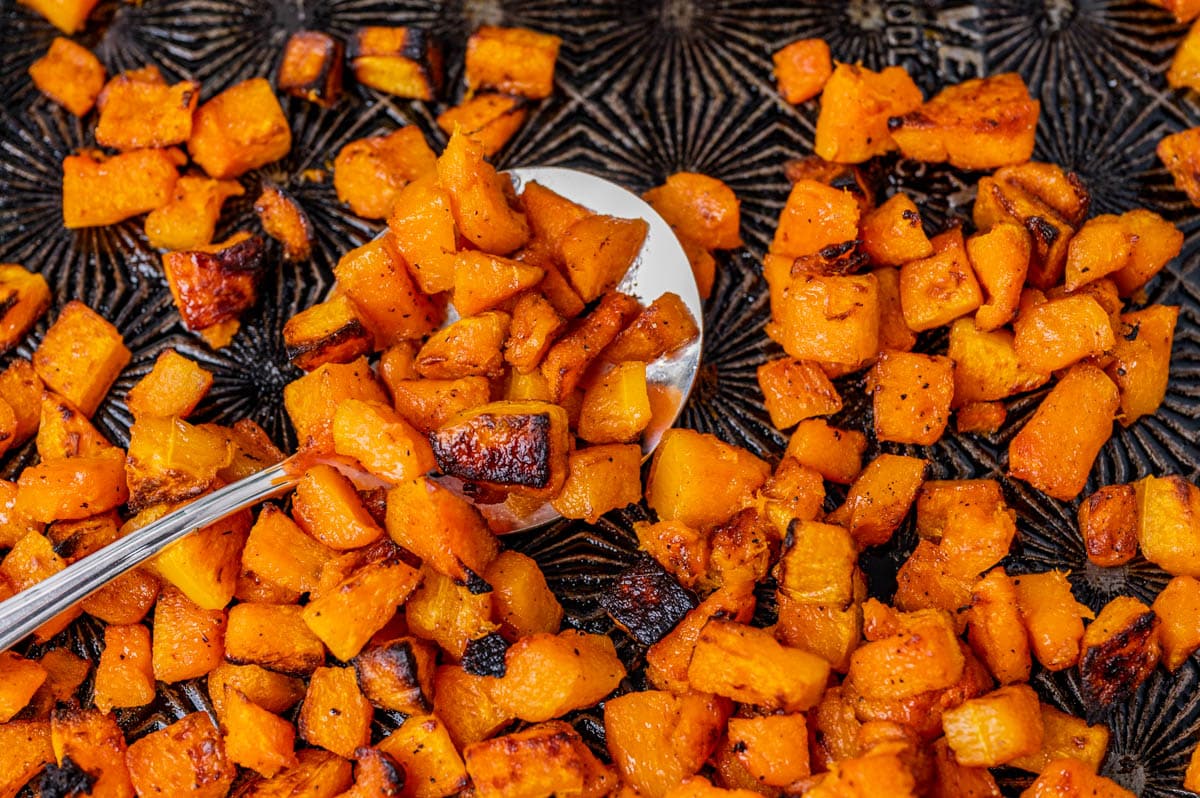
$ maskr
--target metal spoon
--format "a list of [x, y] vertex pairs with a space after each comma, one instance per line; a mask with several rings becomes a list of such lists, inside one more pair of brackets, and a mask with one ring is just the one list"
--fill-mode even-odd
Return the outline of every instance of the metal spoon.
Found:
[[[304, 470], [294, 457], [202, 497], [82, 559], [62, 571], [0, 603], [0, 652], [8, 649], [38, 628], [125, 572], [153, 557], [174, 541], [234, 513], [293, 489]], [[551, 167], [512, 169], [508, 173], [518, 191], [528, 182], [536, 182], [596, 212], [629, 218], [641, 217], [650, 227], [640, 254], [618, 289], [636, 297], [644, 306], [668, 291], [680, 295], [702, 329], [702, 307], [687, 257], [670, 227], [652, 208], [633, 193], [602, 178], [575, 170]], [[666, 430], [673, 425], [691, 390], [700, 364], [701, 338], [647, 367], [647, 381], [659, 394], [657, 413], [643, 437], [642, 450], [648, 457]], [[559, 518], [549, 503], [523, 517], [514, 516], [505, 504], [477, 505], [495, 532], [513, 532], [540, 526]]]

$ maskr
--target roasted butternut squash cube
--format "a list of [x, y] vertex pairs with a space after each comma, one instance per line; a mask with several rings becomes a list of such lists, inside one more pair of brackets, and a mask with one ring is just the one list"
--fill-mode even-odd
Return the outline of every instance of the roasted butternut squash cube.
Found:
[[389, 346], [397, 341], [422, 338], [438, 327], [442, 319], [441, 309], [415, 286], [397, 250], [395, 241], [391, 235], [385, 235], [345, 254], [333, 269], [339, 285], [354, 303], [363, 321], [372, 332], [377, 346]]
[[246, 798], [279, 798], [292, 795], [311, 795], [315, 798], [331, 798], [343, 794], [354, 786], [351, 762], [335, 754], [319, 748], [302, 748], [295, 753], [299, 763], [296, 767], [285, 769], [270, 779], [251, 780], [247, 788]]
[[927, 609], [899, 615], [897, 631], [861, 645], [853, 652], [845, 684], [866, 699], [901, 700], [929, 691], [945, 689], [958, 682], [963, 676], [965, 662], [950, 615], [944, 611]]
[[604, 709], [605, 740], [614, 764], [624, 780], [646, 798], [661, 798], [683, 779], [697, 773], [713, 751], [729, 711], [728, 705], [721, 698], [694, 693], [678, 696], [665, 692], [649, 690], [629, 693], [606, 702]]
[[484, 573], [484, 580], [492, 587], [494, 617], [500, 625], [502, 634], [512, 642], [529, 635], [539, 633], [557, 633], [563, 619], [563, 608], [549, 587], [541, 570], [533, 559], [514, 551], [503, 551], [495, 558]]
[[15, 510], [36, 521], [47, 523], [57, 520], [86, 518], [115, 508], [124, 503], [129, 496], [124, 465], [119, 450], [113, 450], [114, 454], [76, 457], [44, 461], [36, 466], [26, 468], [19, 476]]
[[917, 531], [920, 537], [935, 542], [947, 554], [951, 574], [972, 580], [1006, 556], [1016, 532], [1015, 513], [1007, 507], [999, 483], [994, 479], [928, 481], [922, 486], [917, 501]]
[[878, 350], [879, 332], [879, 295], [877, 279], [873, 274], [850, 276], [826, 276], [803, 273], [770, 285], [772, 320], [766, 327], [767, 334], [781, 345], [788, 355], [799, 360], [809, 360], [856, 366], [875, 356]]
[[[848, 670], [852, 653], [862, 641], [863, 613], [860, 603], [850, 602], [844, 606], [801, 602], [790, 599], [786, 594], [778, 593], [777, 600], [779, 614], [775, 630], [776, 637], [786, 645], [808, 651], [830, 663], [832, 670], [843, 673]], [[856, 579], [861, 585], [862, 576], [857, 574]]]
[[63, 222], [68, 229], [111, 225], [165, 205], [171, 198], [178, 176], [178, 167], [183, 161], [183, 154], [173, 148], [130, 151], [109, 157], [93, 151], [67, 156], [63, 162]]
[[1031, 239], [1025, 228], [1011, 222], [999, 222], [988, 231], [968, 237], [965, 244], [969, 262], [982, 288], [985, 299], [976, 312], [975, 322], [979, 329], [987, 331], [994, 330], [1009, 322], [1016, 313], [1021, 291], [1028, 271], [1031, 254]]
[[436, 464], [428, 440], [386, 405], [351, 399], [340, 404], [334, 417], [333, 432], [335, 453], [357, 459], [370, 473], [390, 482], [398, 482], [416, 478], [433, 469]]
[[[124, 343], [120, 332], [109, 322], [80, 302], [71, 300], [62, 310], [31, 357], [34, 369], [47, 387], [68, 399], [88, 416], [93, 414], [113, 383], [131, 359], [131, 353]], [[16, 289], [17, 303], [22, 305], [22, 290]], [[43, 302], [49, 300], [46, 292]]]
[[699, 335], [699, 327], [690, 310], [677, 293], [666, 292], [654, 300], [634, 318], [625, 329], [621, 331], [604, 352], [605, 359], [614, 363], [637, 360], [647, 363], [674, 352], [696, 340]]
[[[189, 599], [205, 609], [216, 610], [225, 607], [234, 596], [240, 567], [242, 549], [251, 525], [249, 511], [242, 511], [192, 533], [188, 536], [169, 545], [150, 562], [152, 570], [185, 593]], [[127, 524], [123, 532], [154, 520], [169, 509], [169, 505], [159, 505]]]
[[531, 373], [537, 368], [545, 354], [566, 326], [566, 322], [549, 301], [537, 292], [528, 292], [518, 298], [513, 308], [508, 338], [504, 346], [504, 356], [506, 361], [521, 373]]
[[[1159, 141], [1156, 151], [1159, 158], [1172, 176], [1176, 189], [1185, 193], [1193, 205], [1200, 203], [1200, 181], [1197, 177], [1197, 167], [1200, 163], [1200, 128], [1192, 128], [1169, 135]], [[1185, 52], [1195, 53], [1196, 43], [1188, 44], [1196, 38], [1196, 34], [1192, 31], [1180, 46], [1167, 79], [1174, 84], [1181, 82], [1181, 60], [1186, 57]], [[1197, 80], [1196, 66], [1194, 62], [1186, 67], [1189, 73], [1187, 80], [1193, 82]], [[1190, 60], [1194, 61], [1196, 56], [1192, 55]], [[1170, 76], [1176, 75], [1174, 82]]]
[[334, 556], [334, 551], [303, 532], [289, 516], [273, 504], [266, 504], [252, 528], [242, 553], [242, 565], [245, 570], [286, 588], [302, 593], [312, 591], [318, 586], [321, 567]]
[[1079, 669], [1082, 692], [1089, 705], [1104, 708], [1129, 697], [1153, 671], [1162, 653], [1158, 635], [1159, 619], [1144, 603], [1130, 596], [1118, 596], [1106, 605], [1087, 628], [1082, 639]]
[[225, 199], [243, 195], [244, 189], [236, 180], [218, 180], [196, 175], [183, 175], [176, 181], [168, 201], [150, 211], [146, 218], [144, 228], [149, 243], [159, 249], [189, 251], [211, 244]]
[[1051, 762], [1065, 758], [1077, 760], [1094, 773], [1098, 770], [1106, 754], [1110, 735], [1109, 729], [1103, 725], [1089, 725], [1087, 721], [1073, 716], [1044, 703], [1040, 707], [1043, 729], [1043, 740], [1041, 748], [1035, 753], [1015, 758], [1009, 762], [1010, 766], [1036, 773], [1043, 772]]
[[718, 179], [694, 172], [679, 172], [669, 176], [664, 184], [648, 191], [642, 196], [676, 232], [706, 250], [720, 250], [735, 249], [741, 245], [740, 230], [740, 203], [732, 190]]
[[779, 89], [787, 103], [800, 104], [817, 96], [834, 70], [828, 44], [822, 39], [799, 39], [787, 45], [773, 54], [774, 72]]
[[760, 365], [757, 370], [758, 381], [773, 426], [779, 429], [786, 429], [809, 417], [834, 414], [842, 409], [842, 402], [836, 388], [818, 365], [810, 361], [801, 361], [788, 358], [782, 358]]
[[522, 28], [509, 28], [482, 26], [471, 35], [467, 43], [465, 75], [468, 88], [474, 92], [480, 89], [489, 89], [508, 94], [513, 94], [537, 100], [549, 97], [553, 91], [555, 65], [562, 40], [557, 36]]
[[427, 713], [432, 710], [433, 682], [437, 651], [430, 643], [413, 638], [399, 638], [365, 648], [353, 661], [359, 684], [368, 700], [376, 706], [410, 715]]
[[177, 502], [196, 497], [214, 485], [218, 471], [232, 463], [232, 444], [222, 435], [206, 427], [193, 425], [177, 417], [148, 417], [141, 418], [132, 425], [126, 468], [131, 508], [139, 509], [167, 502]]
[[393, 386], [394, 400], [397, 411], [412, 425], [426, 434], [430, 433], [461, 413], [486, 404], [490, 401], [490, 384], [485, 376], [472, 376], [452, 380], [442, 379], [411, 379], [401, 380]]
[[677, 521], [661, 521], [654, 523], [638, 521], [633, 526], [640, 547], [669, 572], [685, 587], [692, 588], [708, 572], [710, 547], [708, 535]]
[[343, 146], [334, 160], [334, 187], [340, 201], [347, 203], [355, 214], [370, 219], [383, 219], [388, 217], [402, 189], [411, 182], [435, 172], [436, 157], [418, 126], [408, 125], [383, 136], [368, 137], [351, 141]]
[[186, 143], [192, 133], [193, 115], [199, 99], [200, 84], [187, 80], [170, 86], [164, 82], [141, 80], [135, 74], [131, 76], [123, 74], [113, 77], [104, 88], [105, 99], [100, 111], [95, 133], [96, 142], [102, 146], [124, 151], [165, 147]]
[[690, 691], [688, 668], [701, 632], [712, 618], [725, 618], [741, 623], [748, 623], [754, 611], [755, 596], [744, 584], [732, 587], [720, 587], [711, 594], [697, 607], [689, 612], [677, 626], [648, 650], [646, 656], [648, 680], [657, 688], [680, 694]]
[[305, 693], [305, 685], [300, 679], [271, 671], [256, 665], [236, 665], [228, 663], [222, 663], [208, 673], [206, 681], [218, 721], [223, 719], [226, 705], [226, 695], [235, 691], [243, 694], [256, 705], [274, 714], [285, 713], [302, 699]]
[[948, 162], [955, 167], [971, 170], [996, 168], [1028, 161], [1032, 154], [1040, 106], [1038, 101], [1031, 98], [1024, 82], [1017, 73], [1002, 73], [949, 86], [918, 108], [889, 120], [889, 133], [905, 157], [926, 162]]
[[351, 40], [348, 56], [357, 81], [361, 84], [392, 95], [421, 100], [433, 100], [440, 90], [443, 78], [443, 60], [441, 48], [428, 31], [413, 27], [375, 27], [359, 27]]
[[[425, 293], [432, 294], [453, 289], [457, 243], [457, 229], [450, 194], [438, 184], [435, 161], [434, 170], [406, 185], [396, 193], [388, 223], [397, 249], [410, 269], [413, 277]], [[422, 155], [421, 170], [425, 169]], [[398, 136], [399, 131], [388, 138]]]
[[277, 77], [277, 86], [281, 91], [327, 108], [335, 106], [342, 92], [344, 46], [340, 40], [327, 33], [311, 30], [302, 30], [292, 34], [285, 45]]
[[161, 587], [160, 580], [147, 569], [134, 569], [118, 577], [90, 596], [82, 601], [80, 605], [85, 612], [109, 624], [135, 624], [143, 620], [157, 600]]
[[228, 688], [224, 700], [225, 710], [220, 722], [224, 730], [224, 743], [226, 755], [233, 763], [253, 770], [268, 778], [287, 768], [297, 766], [299, 762], [294, 752], [295, 730], [292, 724], [252, 702], [246, 695], [237, 689]]
[[35, 660], [27, 659], [13, 652], [0, 652], [0, 674], [2, 685], [0, 689], [0, 723], [6, 723], [27, 706], [39, 688], [47, 678], [47, 671]]
[[341, 794], [348, 798], [362, 798], [401, 794], [406, 780], [406, 770], [394, 757], [378, 748], [372, 747], [355, 750], [354, 783], [350, 790]]
[[1088, 558], [1091, 562], [1102, 567], [1122, 565], [1132, 559], [1137, 553], [1137, 534], [1138, 526], [1136, 493], [1133, 484], [1102, 487], [1083, 501], [1078, 509], [1078, 521]]
[[843, 607], [854, 599], [857, 553], [853, 540], [847, 531], [839, 526], [811, 521], [795, 521], [789, 527], [784, 551], [780, 561], [778, 575], [778, 592], [795, 602]]
[[[878, 346], [880, 350], [903, 351], [910, 351], [915, 347], [917, 338], [915, 333], [909, 328], [903, 314], [899, 285], [899, 269], [891, 267], [876, 268], [871, 272], [876, 279], [877, 285], [879, 316]], [[845, 373], [855, 370], [855, 366], [843, 365], [839, 367]], [[832, 364], [825, 364], [824, 368], [829, 370]]]
[[[29, 272], [18, 264], [0, 264], [0, 351], [6, 351], [17, 345], [49, 306], [51, 296], [47, 282], [41, 274]], [[70, 321], [76, 332], [82, 332], [83, 318], [77, 318]], [[74, 305], [80, 303], [72, 302], [60, 313], [60, 318]], [[60, 357], [68, 355], [69, 351], [55, 353]], [[17, 398], [10, 393], [5, 400]], [[71, 310], [71, 315], [77, 315], [78, 311]], [[103, 351], [97, 351], [95, 355], [101, 355]], [[88, 354], [86, 350], [80, 354]]]
[[456, 665], [442, 665], [437, 668], [434, 679], [434, 704], [436, 717], [444, 724], [454, 743], [460, 749], [472, 743], [480, 741], [492, 736], [512, 721], [513, 717], [492, 700], [487, 688], [489, 677], [476, 676]]
[[1103, 354], [1112, 350], [1115, 345], [1115, 337], [1105, 309], [1092, 297], [1081, 294], [1048, 300], [1022, 313], [1013, 324], [1015, 349], [1020, 367], [1036, 372], [1049, 373], [1064, 368], [1082, 359]]
[[928, 445], [935, 443], [940, 438], [948, 423], [954, 386], [954, 362], [946, 357], [903, 352], [884, 352], [868, 375], [868, 388], [873, 393], [875, 434], [879, 440]]
[[238, 83], [209, 99], [196, 110], [188, 147], [192, 159], [211, 177], [220, 179], [233, 178], [283, 158], [291, 150], [292, 136], [288, 122], [269, 82], [260, 76]]
[[630, 219], [598, 214], [589, 214], [567, 228], [558, 242], [557, 253], [564, 267], [564, 274], [584, 302], [590, 302], [617, 286], [638, 257], [649, 230], [649, 224], [641, 218]]
[[499, 377], [505, 368], [502, 350], [510, 328], [510, 316], [500, 311], [488, 311], [477, 315], [460, 319], [439, 330], [428, 338], [417, 354], [416, 367], [422, 377], [440, 380], [452, 380], [473, 376]]
[[388, 493], [386, 526], [389, 535], [397, 544], [421, 558], [424, 563], [463, 585], [477, 589], [484, 573], [499, 551], [498, 541], [488, 529], [481, 515], [472, 505], [449, 490], [423, 477], [401, 481]]
[[337, 408], [342, 403], [350, 399], [386, 403], [387, 396], [379, 385], [364, 356], [348, 364], [326, 363], [284, 387], [284, 404], [298, 437], [301, 447], [330, 452], [334, 449], [333, 424]]
[[1137, 502], [1137, 537], [1144, 557], [1172, 574], [1200, 577], [1200, 490], [1179, 476], [1170, 475], [1163, 477], [1148, 476], [1135, 483]]
[[63, 706], [52, 711], [50, 719], [50, 732], [55, 758], [59, 765], [69, 767], [68, 760], [79, 770], [91, 777], [91, 791], [93, 795], [133, 795], [135, 787], [130, 781], [133, 774], [132, 762], [127, 765], [127, 753], [124, 736], [113, 715], [94, 709], [82, 709], [75, 706]]
[[101, 712], [108, 712], [113, 708], [140, 707], [151, 703], [156, 696], [155, 679], [153, 669], [150, 631], [144, 625], [109, 625], [104, 630], [104, 648], [96, 669], [94, 687], [94, 703]]
[[233, 664], [255, 664], [275, 671], [293, 675], [309, 674], [325, 662], [325, 650], [320, 640], [311, 632], [302, 619], [302, 608], [295, 605], [242, 602], [229, 609], [225, 638], [225, 659]]
[[896, 193], [881, 205], [864, 216], [861, 222], [859, 234], [862, 249], [868, 256], [873, 264], [880, 266], [900, 266], [910, 261], [925, 258], [934, 254], [933, 247], [924, 231], [919, 210], [913, 201], [904, 193]]
[[559, 717], [573, 710], [592, 705], [613, 691], [626, 674], [610, 639], [602, 635], [584, 633], [569, 629], [557, 634], [536, 634], [523, 638], [509, 648], [505, 658], [505, 674], [489, 684], [491, 698], [501, 707], [514, 716], [527, 721], [538, 722]]
[[491, 157], [500, 151], [525, 122], [528, 112], [525, 102], [520, 98], [498, 93], [481, 93], [464, 100], [458, 105], [447, 109], [437, 116], [437, 125], [448, 135], [453, 135], [456, 126], [482, 146], [485, 157]]
[[391, 758], [400, 768], [401, 782], [409, 785], [404, 794], [419, 798], [440, 798], [459, 793], [468, 783], [464, 763], [446, 727], [439, 717], [430, 714], [412, 713], [399, 728], [379, 742], [378, 750]]
[[356, 749], [369, 744], [372, 707], [359, 689], [354, 670], [348, 667], [323, 667], [313, 671], [298, 719], [299, 730], [302, 738], [311, 744], [324, 748], [345, 758], [352, 758]]
[[525, 264], [511, 259], [476, 251], [463, 251], [456, 256], [453, 292], [453, 304], [463, 318], [500, 306], [519, 294], [536, 286], [542, 279], [545, 273], [542, 268]]
[[[39, 430], [42, 410], [41, 408], [44, 385], [29, 360], [17, 357], [12, 359], [7, 368], [0, 372], [0, 397], [13, 411], [15, 424], [8, 446], [18, 446], [26, 441]], [[72, 408], [70, 414], [77, 417], [78, 411]], [[0, 531], [0, 541], [5, 536]], [[39, 452], [39, 456], [46, 457], [43, 453]], [[84, 424], [87, 420], [80, 419]]]
[[830, 672], [830, 665], [825, 660], [804, 650], [783, 646], [766, 631], [732, 621], [710, 620], [700, 632], [687, 670], [689, 683], [694, 690], [728, 697], [733, 700], [770, 709], [782, 709], [788, 712], [804, 711], [816, 705], [823, 691]]
[[187, 251], [169, 252], [163, 255], [163, 267], [175, 303], [188, 329], [205, 334], [211, 330], [208, 340], [216, 348], [226, 345], [236, 330], [238, 317], [256, 302], [258, 283], [262, 275], [264, 248], [262, 238], [239, 232], [225, 241]]
[[97, 4], [98, 0], [22, 0], [22, 4], [41, 15], [55, 27], [64, 33], [69, 35], [77, 32], [85, 26], [88, 16]]
[[1112, 433], [1112, 420], [1119, 406], [1119, 395], [1116, 385], [1097, 367], [1085, 363], [1073, 366], [1045, 398], [1030, 420], [1012, 440], [1009, 447], [1009, 469], [1012, 476], [1023, 480], [1053, 497], [1066, 501], [1073, 499], [1082, 491], [1095, 458]]
[[1049, 381], [1049, 373], [1036, 371], [1022, 367], [1018, 359], [1013, 335], [1004, 328], [986, 332], [970, 319], [959, 319], [951, 324], [947, 356], [954, 361], [954, 403], [959, 406], [973, 402], [998, 400], [1039, 387]]
[[1022, 575], [1012, 578], [1021, 617], [1026, 627], [1032, 651], [1042, 666], [1051, 671], [1063, 670], [1076, 664], [1080, 655], [1080, 644], [1084, 634], [1083, 619], [1092, 617], [1090, 610], [1075, 601], [1066, 574], [1057, 570], [1043, 573]]
[[956, 428], [959, 433], [974, 433], [984, 435], [994, 435], [999, 432], [1007, 419], [1007, 411], [1004, 404], [998, 401], [969, 402], [961, 406], [956, 412]]
[[318, 303], [291, 317], [284, 326], [283, 334], [288, 356], [294, 365], [306, 371], [311, 371], [326, 363], [347, 363], [371, 352], [374, 346], [374, 337], [363, 321], [352, 300], [343, 293], [323, 302]]
[[843, 504], [827, 517], [827, 521], [847, 527], [859, 548], [886, 542], [900, 525], [912, 504], [923, 481], [927, 463], [924, 459], [884, 453], [873, 459], [854, 481]]
[[738, 758], [758, 783], [770, 787], [783, 787], [811, 775], [807, 742], [807, 727], [803, 714], [792, 714], [763, 716], [751, 718], [733, 718], [729, 720], [728, 735]]
[[1162, 649], [1162, 662], [1168, 670], [1174, 672], [1200, 647], [1200, 600], [1200, 582], [1190, 576], [1176, 576], [1170, 580], [1156, 598], [1151, 608], [1160, 622], [1158, 636]]
[[18, 795], [22, 788], [47, 765], [55, 761], [50, 738], [50, 725], [48, 721], [27, 719], [0, 724], [0, 793], [6, 797]]
[[651, 421], [651, 409], [646, 380], [646, 365], [639, 361], [628, 361], [616, 365], [585, 390], [578, 424], [579, 436], [586, 441], [597, 444], [608, 443], [627, 443], [636, 441]]
[[1135, 241], [1129, 229], [1118, 216], [1104, 214], [1088, 220], [1071, 239], [1068, 249], [1065, 271], [1065, 290], [1072, 291], [1120, 270], [1128, 263]]
[[156, 680], [169, 683], [200, 677], [212, 670], [222, 661], [224, 654], [224, 638], [227, 619], [224, 610], [206, 610], [197, 605], [178, 589], [168, 586], [163, 589], [156, 604], [152, 642], [152, 664]]
[[101, 63], [90, 50], [64, 37], [54, 37], [46, 54], [30, 65], [28, 72], [36, 87], [43, 93], [78, 117], [82, 117], [91, 109], [105, 82], [105, 70]]
[[307, 470], [298, 484], [293, 499], [293, 517], [306, 532], [328, 547], [339, 550], [355, 549], [369, 544], [382, 536], [383, 530], [371, 516], [351, 481], [331, 465], [317, 464]]
[[1028, 681], [1031, 665], [1029, 639], [1019, 610], [1015, 583], [1002, 568], [996, 568], [977, 581], [971, 592], [971, 604], [967, 612], [969, 639], [973, 651], [987, 666], [992, 675], [1002, 684]]
[[641, 447], [633, 444], [603, 444], [575, 450], [569, 453], [566, 479], [558, 495], [550, 501], [552, 505], [564, 518], [580, 518], [594, 524], [606, 512], [637, 503], [641, 497], [640, 470], [642, 459]]
[[925, 259], [909, 262], [901, 268], [899, 282], [900, 299], [905, 320], [912, 331], [922, 331], [945, 325], [957, 318], [975, 311], [983, 303], [983, 295], [967, 256], [961, 230], [955, 228], [932, 239], [935, 254]]
[[831, 426], [823, 419], [809, 419], [800, 422], [790, 437], [785, 457], [795, 458], [799, 463], [820, 473], [823, 478], [832, 482], [847, 484], [853, 481], [862, 469], [862, 456], [867, 444], [865, 436], [857, 431], [839, 429]]
[[1175, 306], [1151, 305], [1140, 310], [1121, 314], [1113, 349], [1114, 360], [1105, 370], [1117, 386], [1120, 393], [1118, 421], [1127, 427], [1143, 416], [1155, 414], [1165, 397], [1168, 385], [1172, 347], [1179, 308]]
[[91, 671], [92, 667], [88, 661], [74, 654], [66, 648], [55, 648], [47, 651], [38, 658], [38, 663], [46, 673], [46, 679], [35, 693], [30, 703], [32, 716], [40, 718], [48, 717], [53, 708], [60, 703], [71, 700]]
[[665, 432], [653, 457], [646, 492], [647, 502], [662, 520], [676, 520], [696, 529], [706, 529], [731, 517], [747, 498], [762, 486], [770, 474], [769, 465], [745, 450], [724, 443], [713, 436], [684, 429], [673, 429]]
[[213, 375], [194, 361], [180, 354], [175, 349], [166, 349], [160, 354], [151, 370], [128, 391], [126, 405], [136, 418], [187, 417], [205, 396], [212, 385]]
[[781, 214], [770, 249], [771, 254], [794, 258], [817, 254], [825, 248], [857, 239], [860, 210], [853, 194], [817, 181], [808, 179], [798, 181], [793, 185]]
[[508, 177], [500, 174], [484, 160], [483, 146], [460, 130], [455, 132], [437, 162], [438, 183], [448, 193], [455, 222], [461, 235], [482, 251], [498, 255], [507, 255], [524, 245], [529, 237], [529, 224], [517, 204]]
[[1005, 686], [981, 697], [968, 699], [957, 707], [944, 711], [942, 721], [948, 744], [958, 762], [965, 766], [992, 767], [1006, 763], [1018, 757], [1033, 754], [1042, 747], [1044, 733], [1038, 697], [1027, 684]]
[[282, 246], [284, 259], [288, 261], [304, 261], [310, 257], [314, 235], [313, 228], [308, 216], [295, 199], [271, 183], [264, 182], [261, 193], [253, 206], [265, 233], [279, 242]]
[[343, 661], [349, 661], [394, 615], [397, 607], [405, 602], [420, 582], [420, 572], [392, 556], [380, 561], [367, 564], [336, 585], [333, 589], [323, 592], [304, 607], [303, 620], [334, 656]]
[[564, 403], [580, 382], [587, 369], [625, 326], [640, 310], [637, 300], [628, 295], [614, 291], [606, 294], [589, 314], [576, 322], [554, 343], [543, 359], [540, 369], [546, 380], [554, 401]]
[[614, 790], [617, 782], [616, 775], [597, 759], [573, 728], [563, 722], [555, 721], [536, 725], [519, 732], [468, 745], [462, 752], [467, 772], [480, 798], [506, 798], [513, 796], [577, 795], [581, 798], [601, 798]]
[[141, 738], [131, 744], [125, 754], [135, 791], [140, 795], [156, 793], [169, 794], [181, 784], [192, 785], [193, 794], [207, 798], [219, 798], [227, 793], [236, 775], [236, 766], [226, 756], [220, 733], [205, 713], [195, 712], [158, 731]]
[[922, 93], [903, 67], [887, 67], [878, 73], [861, 66], [837, 63], [823, 90], [814, 143], [814, 152], [824, 160], [839, 163], [859, 163], [897, 148], [889, 132], [889, 120], [915, 110], [922, 105]]

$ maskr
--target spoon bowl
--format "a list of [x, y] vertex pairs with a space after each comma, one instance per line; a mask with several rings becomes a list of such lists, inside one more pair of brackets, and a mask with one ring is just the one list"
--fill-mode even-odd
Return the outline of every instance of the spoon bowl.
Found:
[[[692, 389], [699, 366], [703, 332], [703, 320], [701, 302], [686, 254], [668, 224], [646, 203], [630, 191], [586, 172], [556, 167], [530, 167], [507, 171], [518, 192], [529, 182], [538, 183], [595, 212], [628, 218], [641, 217], [650, 227], [639, 255], [617, 288], [647, 305], [667, 291], [677, 293], [694, 316], [701, 333], [693, 342], [647, 366], [647, 385], [656, 394], [655, 414], [641, 441], [644, 458], [652, 453], [665, 431], [674, 424]], [[10, 648], [44, 624], [122, 574], [153, 557], [171, 543], [236, 512], [292, 490], [312, 457], [296, 455], [285, 461], [208, 494], [135, 531], [0, 604], [0, 653]], [[497, 534], [526, 530], [557, 520], [560, 516], [548, 503], [523, 516], [514, 515], [505, 504], [476, 505]], [[461, 484], [444, 476], [438, 479], [461, 494]]]

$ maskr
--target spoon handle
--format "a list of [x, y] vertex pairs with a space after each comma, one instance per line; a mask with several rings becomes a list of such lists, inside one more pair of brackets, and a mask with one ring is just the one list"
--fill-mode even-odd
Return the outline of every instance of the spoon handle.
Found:
[[131, 533], [31, 587], [0, 603], [0, 652], [5, 651], [46, 623], [119, 576], [155, 555], [172, 542], [238, 511], [285, 492], [296, 485], [297, 478], [290, 470], [287, 460], [204, 496]]

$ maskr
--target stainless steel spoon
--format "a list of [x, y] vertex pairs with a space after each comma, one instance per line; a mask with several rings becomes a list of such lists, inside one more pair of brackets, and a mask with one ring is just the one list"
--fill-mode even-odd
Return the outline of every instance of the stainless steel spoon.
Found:
[[[303, 470], [292, 458], [258, 473], [208, 494], [82, 559], [62, 571], [0, 603], [0, 652], [8, 649], [41, 626], [120, 575], [151, 558], [172, 542], [234, 513], [293, 489]], [[596, 212], [646, 220], [650, 227], [643, 249], [618, 289], [638, 298], [645, 305], [667, 292], [679, 294], [703, 330], [702, 307], [687, 257], [670, 227], [651, 207], [634, 194], [602, 178], [575, 170], [551, 167], [533, 167], [508, 171], [518, 192], [525, 183], [536, 182]], [[654, 450], [666, 429], [673, 425], [693, 386], [698, 369], [702, 340], [698, 340], [647, 367], [648, 382], [659, 392], [660, 406], [642, 440], [643, 453], [647, 456]], [[546, 524], [560, 516], [547, 504], [523, 517], [513, 516], [504, 504], [478, 506], [495, 532], [513, 532]]]

